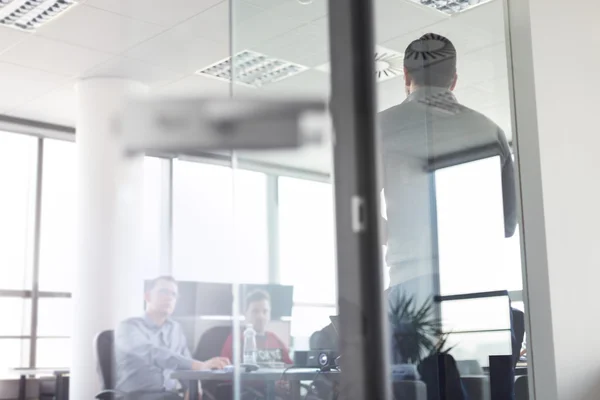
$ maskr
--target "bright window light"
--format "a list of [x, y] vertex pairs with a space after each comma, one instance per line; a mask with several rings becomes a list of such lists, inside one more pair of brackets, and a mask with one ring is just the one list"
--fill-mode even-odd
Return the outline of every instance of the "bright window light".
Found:
[[0, 25], [4, 25], [10, 27], [28, 31], [35, 31], [36, 28], [58, 16], [75, 4], [76, 0], [0, 0]]
[[430, 7], [435, 9], [446, 14], [452, 15], [469, 9], [479, 5], [490, 1], [492, 0], [410, 0], [416, 3]]

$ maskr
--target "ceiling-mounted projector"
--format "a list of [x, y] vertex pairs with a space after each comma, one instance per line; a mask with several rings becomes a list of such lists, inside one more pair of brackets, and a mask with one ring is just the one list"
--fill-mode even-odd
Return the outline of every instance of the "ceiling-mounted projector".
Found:
[[123, 111], [118, 126], [127, 153], [154, 153], [169, 156], [193, 155], [212, 150], [290, 149], [311, 143], [320, 143], [330, 125], [325, 102], [306, 100], [290, 100], [255, 98], [144, 98], [129, 101]]

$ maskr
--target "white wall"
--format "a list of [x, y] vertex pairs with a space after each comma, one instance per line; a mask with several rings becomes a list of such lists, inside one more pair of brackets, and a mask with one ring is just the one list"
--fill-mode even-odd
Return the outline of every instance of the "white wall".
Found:
[[[534, 365], [541, 370], [549, 367], [542, 364], [548, 352], [554, 349], [557, 398], [563, 400], [587, 400], [600, 398], [600, 308], [594, 298], [598, 292], [600, 281], [600, 262], [596, 253], [600, 240], [600, 164], [597, 160], [600, 147], [600, 136], [598, 132], [600, 79], [600, 29], [598, 22], [600, 3], [588, 0], [559, 1], [555, 0], [529, 0], [533, 54], [543, 200], [548, 266], [547, 274], [551, 313], [551, 332], [538, 331], [547, 321], [537, 320], [533, 314]], [[537, 278], [546, 279], [535, 264], [529, 272], [531, 314], [541, 309]], [[553, 385], [540, 375], [536, 386]], [[513, 41], [526, 40], [513, 31]], [[525, 225], [527, 225], [527, 207], [525, 203]], [[532, 182], [523, 177], [522, 185]], [[518, 104], [519, 86], [517, 81], [516, 91]], [[521, 158], [525, 159], [529, 154], [521, 152]], [[521, 131], [519, 135], [523, 137], [530, 133]], [[547, 400], [538, 393], [537, 399]], [[536, 336], [540, 345], [535, 345]], [[553, 374], [549, 370], [546, 378]]]

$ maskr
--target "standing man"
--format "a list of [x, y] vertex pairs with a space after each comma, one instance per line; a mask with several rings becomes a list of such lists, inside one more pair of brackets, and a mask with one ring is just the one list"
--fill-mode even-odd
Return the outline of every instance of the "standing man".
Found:
[[451, 41], [440, 35], [429, 33], [410, 43], [404, 54], [404, 72], [406, 101], [380, 113], [379, 121], [382, 137], [384, 172], [384, 190], [387, 218], [387, 248], [386, 262], [390, 270], [390, 286], [412, 296], [416, 303], [421, 303], [439, 293], [437, 231], [434, 172], [440, 168], [499, 155], [502, 182], [505, 238], [514, 235], [517, 221], [516, 201], [513, 162], [509, 146], [504, 133], [496, 124], [483, 115], [460, 104], [453, 92], [457, 83], [457, 52]]
[[[398, 299], [409, 299], [417, 309], [440, 293], [439, 287], [436, 196], [434, 174], [437, 169], [497, 156], [499, 160], [498, 168], [501, 173], [505, 237], [511, 237], [515, 231], [517, 219], [513, 160], [505, 134], [496, 124], [483, 115], [460, 104], [453, 92], [457, 84], [457, 51], [450, 40], [437, 34], [428, 33], [410, 43], [404, 54], [404, 72], [406, 101], [379, 114], [379, 121], [382, 137], [384, 172], [384, 189], [387, 219], [387, 247], [386, 262], [390, 270], [390, 285], [388, 296], [392, 305]], [[428, 397], [436, 396], [442, 391], [451, 398], [462, 399], [466, 398], [454, 360], [447, 353], [441, 363], [438, 356], [427, 357], [418, 369], [428, 387]], [[441, 316], [439, 308], [435, 302], [429, 310], [434, 321]], [[443, 388], [437, 380], [440, 370], [444, 370], [448, 380]], [[457, 275], [454, 279], [465, 279]]]
[[192, 359], [185, 337], [179, 324], [170, 318], [175, 308], [178, 296], [178, 285], [172, 277], [162, 276], [153, 280], [147, 285], [145, 293], [146, 312], [143, 317], [131, 318], [121, 323], [115, 332], [116, 376], [116, 389], [129, 394], [128, 399], [153, 400], [182, 400], [177, 393], [182, 386], [179, 382], [170, 378], [172, 372], [178, 370], [202, 370], [221, 369], [230, 364], [228, 359], [220, 357], [203, 362]]
[[[290, 357], [288, 348], [276, 334], [267, 330], [268, 325], [271, 319], [271, 301], [270, 296], [267, 292], [260, 290], [249, 293], [246, 299], [246, 304], [245, 318], [247, 324], [251, 324], [256, 333], [257, 351], [257, 363], [270, 363], [277, 362], [291, 365], [293, 362]], [[221, 355], [228, 359], [233, 359], [233, 336], [229, 335], [223, 347]]]

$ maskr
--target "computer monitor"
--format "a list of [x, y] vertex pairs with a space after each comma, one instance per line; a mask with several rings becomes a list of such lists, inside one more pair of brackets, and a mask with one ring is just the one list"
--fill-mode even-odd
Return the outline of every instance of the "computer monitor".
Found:
[[179, 298], [173, 316], [178, 317], [218, 316], [231, 316], [233, 311], [233, 302], [232, 285], [224, 283], [196, 282], [190, 281], [178, 281]]

